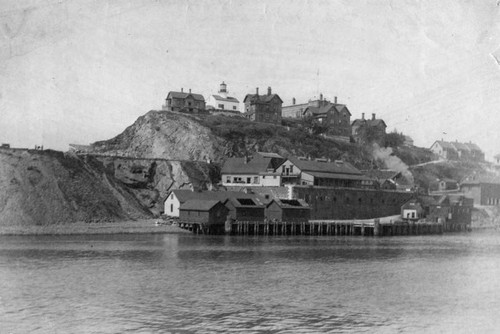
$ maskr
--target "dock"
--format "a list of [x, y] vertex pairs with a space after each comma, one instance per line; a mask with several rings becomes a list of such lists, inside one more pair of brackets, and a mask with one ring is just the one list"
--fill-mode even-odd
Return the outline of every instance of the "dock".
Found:
[[180, 227], [191, 231], [196, 234], [217, 234], [240, 235], [289, 236], [299, 235], [312, 236], [399, 236], [422, 235], [440, 234], [448, 232], [453, 232], [468, 231], [468, 226], [464, 224], [452, 224], [440, 220], [436, 222], [424, 221], [408, 221], [392, 219], [372, 219], [368, 220], [313, 220], [298, 222], [264, 221], [226, 221], [225, 225], [212, 225], [196, 223], [183, 222], [179, 222]]

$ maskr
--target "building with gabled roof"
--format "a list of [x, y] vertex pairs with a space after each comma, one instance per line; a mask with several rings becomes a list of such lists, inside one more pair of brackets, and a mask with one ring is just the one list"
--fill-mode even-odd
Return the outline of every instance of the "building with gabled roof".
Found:
[[371, 119], [365, 119], [365, 115], [366, 114], [362, 113], [362, 118], [354, 120], [351, 125], [352, 131], [352, 135], [356, 142], [376, 142], [382, 145], [384, 143], [385, 139], [387, 124], [381, 119], [377, 119], [374, 112]]
[[447, 160], [453, 160], [476, 161], [484, 161], [485, 156], [481, 149], [475, 144], [471, 142], [467, 143], [462, 143], [457, 141], [453, 142], [449, 142], [441, 140], [439, 141], [435, 141], [430, 148], [430, 150], [441, 158]]
[[212, 106], [214, 111], [222, 111], [239, 112], [239, 108], [240, 104], [239, 100], [234, 97], [230, 96], [228, 91], [225, 82], [221, 82], [218, 94], [214, 94], [209, 96], [207, 100], [207, 109], [212, 109]]
[[500, 205], [500, 175], [493, 173], [484, 173], [482, 174], [474, 174], [467, 177], [460, 183], [460, 191], [468, 198], [472, 198], [475, 204], [479, 205], [496, 206]]
[[233, 196], [237, 196], [243, 198], [255, 198], [256, 201], [263, 203], [263, 199], [259, 196], [254, 194], [248, 194], [243, 192], [229, 191], [195, 191], [184, 189], [177, 189], [169, 192], [164, 202], [164, 214], [170, 217], [180, 217], [180, 207], [185, 203], [191, 200], [217, 200], [223, 202], [229, 197]]
[[279, 95], [272, 93], [271, 87], [268, 87], [267, 95], [259, 95], [259, 88], [256, 89], [256, 94], [247, 94], [244, 99], [245, 109], [245, 117], [253, 121], [260, 122], [276, 124], [281, 124], [282, 116], [282, 104], [283, 102]]
[[227, 198], [224, 204], [227, 208], [229, 210], [228, 215], [232, 220], [241, 221], [264, 221], [265, 217], [265, 205], [259, 202], [252, 198], [245, 198], [238, 196]]
[[190, 88], [188, 93], [185, 93], [181, 87], [181, 92], [171, 91], [168, 94], [165, 100], [165, 105], [162, 106], [162, 110], [178, 112], [191, 113], [205, 113], [206, 111], [205, 98], [200, 94], [192, 93]]
[[309, 206], [304, 200], [300, 199], [272, 199], [266, 206], [266, 218], [270, 220], [274, 220], [286, 222], [307, 222], [310, 217], [310, 212], [311, 210]]
[[218, 200], [202, 199], [192, 199], [185, 202], [180, 206], [179, 219], [182, 221], [191, 223], [210, 224], [219, 225], [224, 224], [229, 211], [225, 205]]
[[370, 187], [374, 184], [371, 179], [363, 175], [357, 168], [346, 162], [338, 160], [333, 162], [323, 159], [310, 160], [305, 158], [295, 157], [291, 156], [277, 168], [277, 172], [281, 174], [283, 182], [289, 184], [312, 185], [317, 186], [340, 187], [356, 187], [361, 188], [366, 187]]
[[276, 167], [281, 164], [284, 159], [280, 156], [276, 154], [262, 153], [257, 152], [253, 157], [234, 158], [230, 158], [226, 160], [222, 168], [221, 174], [222, 176], [222, 184], [225, 186], [281, 186], [281, 175], [275, 171]]

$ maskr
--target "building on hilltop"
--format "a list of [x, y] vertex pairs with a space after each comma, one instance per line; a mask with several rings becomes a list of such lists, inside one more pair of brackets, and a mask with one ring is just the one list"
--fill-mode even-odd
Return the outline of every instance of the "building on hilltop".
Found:
[[209, 96], [207, 100], [207, 109], [218, 111], [239, 112], [239, 107], [240, 103], [239, 100], [234, 97], [228, 95], [227, 85], [223, 82], [222, 82], [219, 89], [218, 94], [214, 94]]
[[485, 160], [485, 156], [481, 149], [475, 144], [471, 142], [467, 143], [461, 143], [457, 141], [453, 142], [449, 142], [441, 140], [439, 141], [435, 141], [430, 148], [430, 150], [441, 158], [447, 160], [477, 161], [481, 162]]
[[183, 92], [183, 88], [181, 88], [181, 92], [170, 91], [167, 96], [165, 105], [162, 106], [162, 110], [179, 112], [192, 113], [206, 113], [206, 106], [204, 97], [200, 94], [191, 93], [191, 88], [188, 93]]
[[259, 88], [256, 89], [256, 94], [247, 94], [244, 100], [245, 108], [245, 117], [253, 121], [260, 122], [276, 124], [281, 124], [282, 114], [282, 104], [283, 102], [280, 97], [276, 94], [272, 93], [271, 87], [268, 87], [267, 95], [259, 95]]
[[371, 119], [365, 119], [365, 115], [366, 114], [362, 113], [362, 118], [354, 120], [351, 125], [352, 129], [352, 135], [356, 142], [360, 143], [373, 142], [383, 145], [384, 143], [387, 125], [385, 123], [382, 119], [377, 119], [374, 112]]
[[351, 120], [350, 122], [351, 113], [345, 104], [338, 104], [336, 96], [333, 103], [323, 98], [323, 94], [320, 94], [320, 98], [315, 100], [311, 100], [307, 103], [299, 104], [295, 104], [295, 98], [293, 98], [292, 105], [283, 107], [282, 117], [295, 118], [309, 118], [327, 128], [324, 134], [328, 135], [346, 137], [348, 138], [351, 134]]

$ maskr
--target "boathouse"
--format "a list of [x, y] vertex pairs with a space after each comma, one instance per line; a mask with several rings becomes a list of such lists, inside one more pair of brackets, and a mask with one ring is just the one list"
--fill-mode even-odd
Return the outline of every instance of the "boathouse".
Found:
[[234, 197], [230, 197], [223, 203], [229, 211], [228, 215], [232, 220], [241, 221], [264, 221], [265, 217], [265, 206], [262, 204], [251, 198]]
[[218, 200], [205, 200], [195, 199], [193, 200], [189, 200], [182, 204], [180, 208], [180, 220], [184, 222], [205, 224], [216, 225], [221, 225], [225, 222], [228, 212], [227, 207]]
[[266, 218], [270, 220], [274, 220], [286, 222], [307, 222], [310, 217], [310, 209], [308, 205], [305, 201], [301, 200], [293, 199], [290, 200], [286, 199], [273, 199], [266, 207]]

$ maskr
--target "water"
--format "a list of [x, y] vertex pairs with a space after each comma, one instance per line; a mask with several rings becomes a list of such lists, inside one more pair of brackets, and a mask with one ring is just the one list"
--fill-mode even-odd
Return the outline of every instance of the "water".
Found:
[[190, 235], [135, 235], [0, 237], [0, 333], [211, 333], [215, 332], [276, 333], [364, 332], [479, 333], [497, 332], [500, 325], [500, 234], [496, 232], [434, 236], [379, 238], [345, 237], [209, 237]]

